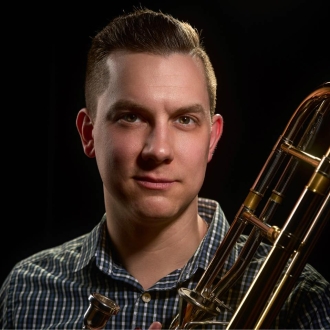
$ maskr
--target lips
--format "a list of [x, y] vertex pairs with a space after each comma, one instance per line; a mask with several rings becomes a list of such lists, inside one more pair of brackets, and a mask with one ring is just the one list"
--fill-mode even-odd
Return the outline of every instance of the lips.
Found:
[[159, 190], [165, 190], [171, 187], [175, 182], [174, 180], [166, 179], [162, 178], [144, 177], [135, 177], [136, 182], [141, 186], [148, 189]]

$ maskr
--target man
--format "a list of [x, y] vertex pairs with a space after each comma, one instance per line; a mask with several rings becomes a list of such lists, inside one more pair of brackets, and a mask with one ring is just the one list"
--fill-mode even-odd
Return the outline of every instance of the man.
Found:
[[[222, 133], [223, 121], [219, 114], [215, 114], [216, 100], [216, 80], [211, 63], [200, 42], [197, 31], [188, 24], [179, 21], [170, 16], [144, 9], [140, 9], [115, 19], [95, 36], [89, 52], [85, 85], [86, 107], [78, 112], [76, 124], [86, 156], [96, 159], [104, 189], [105, 215], [92, 232], [62, 245], [36, 254], [17, 264], [1, 288], [0, 323], [2, 328], [24, 329], [69, 328], [82, 329], [83, 317], [89, 304], [88, 297], [93, 292], [97, 292], [115, 301], [120, 307], [119, 313], [111, 318], [105, 326], [110, 329], [167, 329], [178, 311], [179, 300], [177, 291], [179, 287], [194, 288], [229, 227], [219, 204], [214, 201], [197, 197], [204, 179], [207, 164], [211, 159]], [[303, 276], [275, 321], [274, 327], [325, 328], [329, 326], [329, 283], [311, 267], [307, 266]], [[256, 255], [254, 264], [223, 300], [234, 310], [243, 296], [269, 248], [263, 244]], [[232, 312], [227, 310], [214, 319], [229, 322]], [[236, 256], [234, 252], [224, 269], [229, 268]], [[219, 328], [211, 325], [205, 329]]]

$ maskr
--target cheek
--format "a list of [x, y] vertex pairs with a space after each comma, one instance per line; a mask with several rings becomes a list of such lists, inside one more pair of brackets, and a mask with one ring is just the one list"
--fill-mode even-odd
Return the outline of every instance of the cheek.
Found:
[[182, 155], [182, 160], [183, 164], [186, 168], [190, 170], [190, 174], [199, 175], [197, 176], [204, 177], [204, 172], [205, 172], [208, 161], [209, 147], [208, 138], [204, 136], [199, 136], [200, 138], [193, 141], [189, 140], [189, 141], [182, 140], [180, 144], [180, 148], [178, 149], [179, 155]]
[[123, 135], [119, 136], [111, 134], [103, 134], [102, 136], [98, 135], [95, 136], [95, 149], [96, 157], [100, 170], [107, 171], [113, 172], [113, 170], [120, 171], [124, 169], [126, 165], [130, 164], [135, 157], [138, 152], [138, 147], [135, 140], [124, 136]]
[[190, 135], [188, 138], [183, 137], [177, 140], [180, 142], [176, 144], [180, 147], [180, 152], [188, 158], [194, 163], [198, 163], [198, 162], [202, 163], [207, 162], [208, 155], [209, 151], [209, 144], [210, 138], [208, 133], [206, 132], [203, 133], [198, 135], [193, 136], [193, 139]]

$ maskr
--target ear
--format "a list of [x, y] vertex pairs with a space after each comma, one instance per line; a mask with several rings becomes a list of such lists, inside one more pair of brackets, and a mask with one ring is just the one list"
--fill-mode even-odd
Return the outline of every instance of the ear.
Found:
[[218, 142], [219, 141], [222, 134], [223, 128], [223, 119], [221, 115], [219, 114], [215, 114], [212, 119], [212, 124], [210, 140], [209, 148], [208, 161], [209, 162], [210, 162], [212, 158]]
[[88, 157], [93, 158], [95, 157], [94, 141], [93, 136], [93, 122], [86, 108], [83, 108], [78, 112], [76, 120], [76, 126], [78, 130], [81, 140], [84, 151], [84, 152]]

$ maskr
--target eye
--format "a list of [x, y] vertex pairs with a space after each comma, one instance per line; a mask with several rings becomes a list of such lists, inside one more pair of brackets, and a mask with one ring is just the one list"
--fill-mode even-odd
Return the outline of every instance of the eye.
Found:
[[124, 121], [132, 123], [137, 121], [139, 119], [137, 115], [133, 113], [125, 113], [127, 114], [123, 114], [120, 118], [120, 120], [124, 120]]
[[196, 121], [192, 118], [188, 116], [182, 116], [178, 118], [177, 121], [181, 124], [185, 125], [194, 124], [195, 122]]

